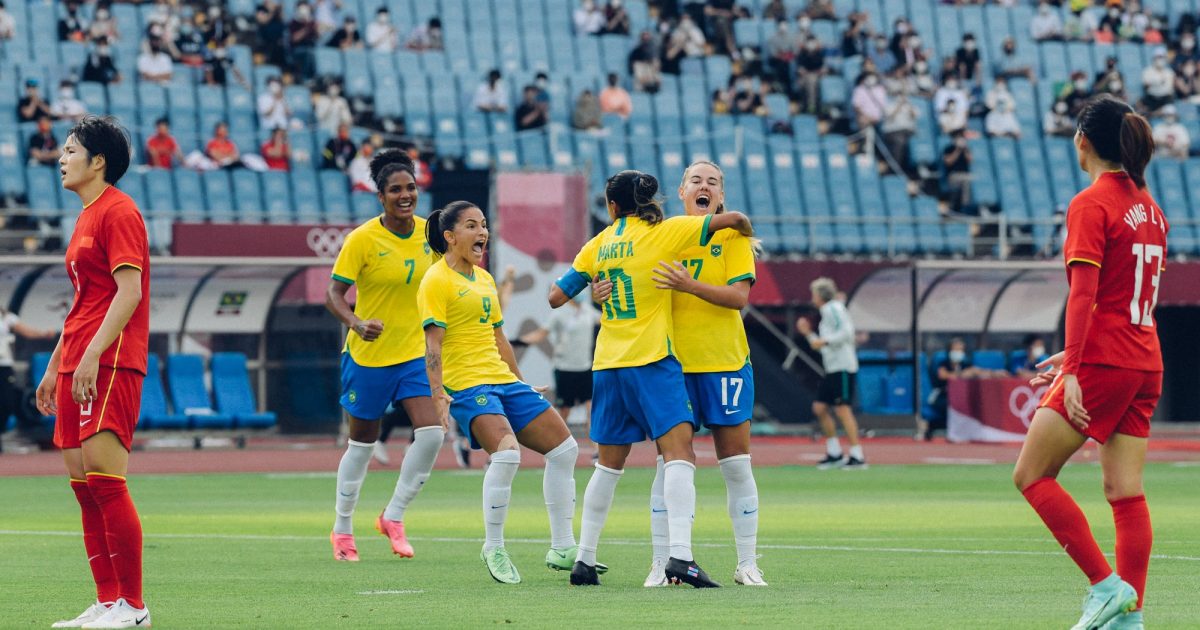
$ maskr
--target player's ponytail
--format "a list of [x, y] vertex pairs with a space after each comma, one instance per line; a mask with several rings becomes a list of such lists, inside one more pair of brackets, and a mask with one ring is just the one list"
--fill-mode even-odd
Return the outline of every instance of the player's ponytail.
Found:
[[448, 248], [448, 243], [445, 237], [445, 232], [454, 230], [460, 219], [461, 214], [467, 209], [478, 207], [469, 201], [454, 201], [439, 209], [432, 211], [427, 220], [426, 228], [426, 238], [432, 250], [440, 255], [445, 255]]
[[1151, 129], [1145, 118], [1138, 114], [1126, 103], [1109, 94], [1102, 94], [1088, 100], [1079, 116], [1079, 130], [1085, 136], [1100, 159], [1121, 166], [1138, 188], [1145, 188], [1145, 170], [1154, 151], [1154, 145]]
[[1145, 170], [1155, 149], [1151, 128], [1147, 120], [1142, 116], [1134, 112], [1128, 112], [1123, 117], [1120, 127], [1119, 138], [1120, 160], [1124, 169], [1139, 189], [1146, 188]]
[[635, 216], [653, 225], [662, 221], [664, 216], [661, 205], [656, 198], [659, 184], [654, 176], [634, 170], [624, 170], [610, 177], [606, 185], [606, 198], [617, 206], [616, 217]]

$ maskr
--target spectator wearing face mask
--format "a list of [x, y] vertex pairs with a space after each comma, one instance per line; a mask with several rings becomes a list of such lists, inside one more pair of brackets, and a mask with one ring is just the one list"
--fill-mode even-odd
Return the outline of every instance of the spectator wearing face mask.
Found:
[[341, 85], [336, 82], [330, 82], [323, 94], [314, 92], [313, 97], [314, 116], [318, 128], [332, 135], [336, 133], [338, 128], [343, 125], [350, 125], [354, 119], [348, 102], [341, 93]]
[[1152, 115], [1164, 106], [1174, 102], [1175, 98], [1175, 71], [1167, 64], [1166, 52], [1165, 48], [1159, 48], [1155, 51], [1152, 64], [1144, 69], [1141, 76], [1144, 94], [1142, 101], [1142, 107]]
[[1186, 161], [1190, 152], [1190, 135], [1186, 127], [1178, 121], [1175, 105], [1167, 105], [1162, 108], [1162, 120], [1153, 127], [1153, 137], [1157, 155]]
[[206, 57], [204, 67], [204, 82], [209, 85], [227, 85], [230, 73], [238, 83], [248, 90], [250, 86], [229, 56], [227, 47], [221, 42], [217, 42]]
[[290, 49], [291, 68], [302, 77], [312, 76], [314, 69], [313, 48], [318, 45], [320, 34], [319, 26], [313, 15], [311, 7], [308, 2], [302, 0], [296, 6], [292, 20], [288, 24], [288, 38]]
[[[853, 107], [858, 128], [862, 130], [872, 130], [881, 123], [889, 104], [888, 95], [877, 74], [873, 73], [864, 73], [858, 80], [851, 96], [851, 103]], [[868, 131], [869, 138], [864, 144], [868, 147], [873, 146], [873, 131]]]
[[1047, 135], [1062, 137], [1073, 137], [1076, 130], [1076, 123], [1074, 119], [1068, 112], [1069, 108], [1067, 102], [1062, 100], [1057, 100], [1045, 115], [1043, 121], [1043, 132]]
[[[38, 164], [48, 166], [56, 165], [61, 155], [61, 150], [52, 130], [52, 122], [50, 117], [46, 115], [40, 115], [37, 121], [37, 130], [30, 136], [27, 146], [29, 164], [33, 165]], [[0, 343], [4, 343], [4, 340], [0, 339]]]
[[623, 6], [622, 0], [610, 0], [604, 10], [605, 23], [599, 34], [629, 35], [631, 31], [631, 20], [627, 11]]
[[579, 7], [576, 8], [573, 14], [573, 21], [576, 34], [598, 35], [605, 26], [605, 20], [604, 11], [595, 4], [594, 0], [582, 0]]
[[1196, 34], [1192, 32], [1185, 32], [1180, 37], [1175, 47], [1174, 63], [1178, 66], [1189, 60], [1200, 63], [1200, 50], [1197, 49], [1196, 42]]
[[444, 43], [442, 25], [440, 18], [432, 16], [426, 24], [414, 27], [405, 44], [408, 49], [417, 51], [432, 50], [444, 50]]
[[374, 20], [366, 27], [366, 40], [367, 46], [371, 51], [388, 53], [394, 52], [399, 44], [399, 32], [391, 20], [389, 10], [385, 7], [380, 7], [377, 11]]
[[1175, 76], [1174, 86], [1176, 98], [1182, 101], [1186, 101], [1195, 103], [1200, 101], [1200, 81], [1197, 76], [1197, 61], [1189, 59], [1180, 65], [1178, 71]]
[[793, 37], [785, 20], [778, 20], [776, 24], [776, 28], [767, 42], [768, 63], [775, 81], [782, 85], [789, 85], [790, 81], [791, 64], [796, 55]]
[[[86, 38], [87, 27], [79, 11], [80, 3], [76, 0], [66, 2], [65, 12], [58, 22], [58, 35], [59, 41], [83, 42]], [[0, 16], [0, 41], [5, 40], [5, 19]], [[3, 9], [3, 2], [0, 2], [0, 14], [6, 15]], [[13, 19], [9, 15], [8, 20]], [[8, 39], [13, 35], [9, 34]]]
[[1008, 79], [1016, 77], [1024, 78], [1032, 82], [1036, 80], [1031, 66], [1019, 58], [1016, 53], [1016, 41], [1011, 37], [1006, 37], [1002, 43], [1001, 52], [994, 64], [994, 75]]
[[907, 39], [911, 31], [911, 27], [905, 18], [897, 18], [894, 23], [892, 36], [889, 42], [889, 47], [897, 63], [903, 63], [905, 56], [904, 47]]
[[933, 411], [932, 416], [919, 420], [916, 440], [930, 440], [934, 431], [945, 431], [948, 406], [948, 385], [951, 381], [986, 376], [985, 372], [974, 366], [969, 357], [964, 340], [954, 337], [948, 344], [946, 358], [933, 369], [931, 376], [932, 389], [928, 401]]
[[1019, 138], [1021, 134], [1020, 125], [1015, 113], [1016, 105], [1015, 99], [1007, 88], [1007, 81], [997, 76], [992, 88], [988, 92], [984, 101], [989, 111], [985, 118], [985, 131], [989, 136]]
[[79, 121], [87, 112], [87, 106], [77, 97], [74, 83], [68, 80], [64, 80], [60, 84], [57, 97], [50, 109], [52, 116], [57, 120]]
[[1106, 65], [1105, 69], [1097, 73], [1092, 88], [1092, 94], [1105, 93], [1109, 93], [1122, 100], [1128, 100], [1125, 95], [1123, 75], [1118, 67], [1118, 62], [1116, 58], [1109, 56], [1106, 61]]
[[486, 80], [477, 87], [473, 100], [473, 105], [478, 111], [485, 112], [502, 113], [508, 110], [508, 101], [507, 92], [501, 80], [500, 70], [494, 69], [489, 72]]
[[640, 36], [638, 45], [631, 51], [628, 57], [628, 71], [633, 77], [635, 90], [653, 93], [658, 91], [661, 83], [661, 62], [652, 34], [648, 31], [643, 31]]
[[933, 97], [933, 102], [934, 110], [938, 112], [942, 112], [946, 110], [946, 104], [952, 100], [955, 104], [956, 110], [965, 116], [969, 109], [970, 103], [967, 92], [963, 89], [959, 80], [956, 75], [950, 75], [945, 78], [941, 87], [937, 89]]
[[327, 43], [328, 46], [345, 50], [358, 48], [362, 48], [362, 41], [359, 33], [356, 18], [347, 16], [344, 20], [342, 28], [337, 30]]
[[1109, 0], [1107, 3], [1108, 7], [1104, 15], [1100, 20], [1097, 26], [1097, 31], [1107, 31], [1113, 34], [1114, 37], [1121, 31], [1125, 18], [1122, 11], [1122, 5], [1121, 0]]
[[175, 42], [175, 48], [180, 53], [180, 62], [193, 67], [199, 67], [203, 65], [208, 52], [203, 32], [206, 13], [198, 12], [193, 15], [192, 21], [181, 22]]
[[150, 44], [149, 48], [137, 58], [137, 67], [140, 80], [162, 84], [170, 83], [173, 74], [173, 62], [170, 56], [164, 50], [160, 42], [155, 41]]
[[1082, 71], [1076, 71], [1072, 73], [1070, 83], [1066, 85], [1060, 93], [1058, 97], [1067, 103], [1069, 115], [1074, 118], [1078, 116], [1085, 103], [1092, 95], [1086, 76]]
[[763, 106], [763, 101], [759, 94], [755, 91], [753, 81], [750, 77], [744, 76], [733, 78], [732, 92], [733, 92], [731, 112], [738, 114], [755, 114], [759, 108]]
[[[871, 38], [870, 27], [863, 14], [855, 12], [848, 15], [849, 27], [843, 32], [840, 49], [843, 57], [850, 57], [858, 55], [866, 55], [869, 49], [868, 45]], [[882, 39], [884, 48], [887, 48], [887, 38], [883, 35], [877, 36]]]
[[259, 119], [259, 128], [266, 129], [287, 128], [291, 117], [291, 111], [286, 101], [281, 81], [276, 76], [268, 80], [267, 89], [258, 97], [257, 108]]
[[981, 57], [975, 36], [970, 32], [963, 36], [960, 47], [955, 51], [955, 71], [963, 82], [973, 82], [980, 74]]
[[96, 9], [92, 23], [88, 28], [88, 38], [94, 41], [104, 37], [109, 42], [114, 42], [120, 40], [120, 34], [116, 22], [111, 16], [110, 12], [107, 8], [101, 7]]
[[811, 37], [805, 44], [796, 60], [796, 86], [802, 109], [805, 113], [816, 114], [820, 107], [820, 78], [829, 72], [825, 62], [825, 56], [819, 41], [815, 37]]
[[81, 73], [81, 80], [104, 84], [117, 83], [121, 82], [121, 76], [115, 65], [112, 55], [111, 48], [107, 39], [102, 38], [96, 41], [89, 51]]
[[874, 38], [873, 43], [867, 52], [866, 58], [871, 60], [878, 71], [884, 74], [891, 74], [897, 66], [896, 58], [888, 46], [887, 39], [881, 35], [878, 35]]
[[925, 53], [921, 47], [922, 41], [919, 35], [914, 33], [906, 37], [902, 45], [900, 54], [897, 58], [896, 64], [910, 67], [919, 61], [926, 59]]
[[1014, 374], [1021, 378], [1031, 378], [1042, 370], [1037, 367], [1040, 362], [1049, 357], [1044, 340], [1040, 335], [1034, 334], [1029, 334], [1023, 340], [1023, 346], [1025, 350], [1025, 356], [1023, 360], [1020, 364], [1015, 366]]
[[920, 111], [913, 105], [906, 92], [902, 91], [892, 99], [885, 110], [881, 130], [884, 144], [904, 173], [898, 173], [910, 177], [913, 173], [913, 168], [908, 144], [917, 131], [917, 124], [920, 118]]
[[[973, 159], [965, 133], [961, 128], [951, 133], [952, 141], [943, 151], [942, 156], [943, 166], [946, 172], [947, 184], [946, 196], [952, 211], [960, 212], [971, 203], [971, 166]], [[947, 106], [953, 109], [954, 105], [952, 100]]]
[[1058, 12], [1053, 9], [1048, 2], [1043, 1], [1038, 4], [1037, 11], [1030, 23], [1030, 31], [1032, 38], [1036, 41], [1058, 41], [1063, 39], [1063, 26]]

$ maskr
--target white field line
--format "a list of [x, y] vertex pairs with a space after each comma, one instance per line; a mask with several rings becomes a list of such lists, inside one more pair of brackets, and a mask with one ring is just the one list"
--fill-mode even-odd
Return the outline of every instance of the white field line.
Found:
[[[960, 549], [878, 546], [769, 544], [758, 544], [759, 549], [787, 551], [820, 551], [905, 554], [919, 555], [926, 554], [980, 556], [1058, 556], [1062, 552], [1054, 551], [978, 549]], [[226, 534], [163, 534], [145, 533], [143, 538], [195, 540], [289, 541], [302, 542], [323, 542], [328, 540], [327, 536]], [[82, 533], [75, 531], [0, 530], [0, 536], [39, 536], [78, 537]], [[447, 537], [409, 537], [411, 541], [453, 543], [479, 543], [479, 538]], [[648, 540], [615, 539], [602, 540], [603, 545], [634, 546], [648, 546]], [[1152, 559], [1200, 562], [1200, 557], [1175, 555], [1153, 554]], [[507, 538], [506, 543], [546, 545], [545, 539]], [[729, 547], [728, 543], [700, 542], [692, 545], [704, 548], [718, 548]]]
[[424, 591], [419, 589], [411, 589], [407, 590], [375, 590], [358, 592], [357, 595], [370, 596], [396, 595], [419, 594], [425, 593]]

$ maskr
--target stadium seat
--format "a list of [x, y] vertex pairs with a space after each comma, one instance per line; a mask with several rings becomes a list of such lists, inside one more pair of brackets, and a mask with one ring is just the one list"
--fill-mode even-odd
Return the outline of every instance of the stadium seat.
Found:
[[186, 429], [188, 425], [188, 419], [186, 415], [170, 413], [163, 383], [160, 362], [157, 354], [149, 353], [147, 360], [147, 371], [143, 381], [139, 422], [139, 429]]
[[972, 354], [972, 359], [975, 366], [983, 369], [996, 370], [1007, 370], [1007, 364], [1004, 353], [998, 350], [983, 349], [985, 350], [977, 350]]
[[261, 174], [262, 191], [264, 206], [268, 223], [277, 224], [287, 224], [293, 222], [295, 215], [288, 173], [280, 171], [268, 171]]
[[170, 354], [167, 360], [166, 376], [171, 399], [175, 403], [176, 412], [186, 416], [193, 427], [197, 429], [228, 429], [233, 427], [233, 417], [225, 413], [214, 410], [205, 384], [203, 356], [192, 354]]
[[264, 218], [264, 208], [262, 194], [260, 188], [259, 173], [246, 169], [237, 169], [231, 173], [233, 185], [233, 195], [239, 223], [261, 223]]
[[[295, 220], [300, 223], [322, 223], [322, 199], [318, 183], [317, 171], [310, 168], [295, 168], [290, 173], [290, 186]], [[269, 187], [274, 184], [273, 179], [266, 190], [267, 194], [278, 194]], [[274, 214], [269, 205], [268, 207], [269, 216]]]
[[277, 415], [273, 412], [259, 412], [249, 378], [244, 354], [233, 352], [219, 352], [213, 354], [211, 360], [212, 382], [218, 410], [222, 414], [232, 416], [235, 428], [269, 428], [275, 424]]
[[215, 223], [230, 223], [234, 221], [236, 214], [233, 192], [229, 172], [225, 170], [206, 171], [200, 175], [204, 190], [204, 197], [207, 207], [209, 219]]

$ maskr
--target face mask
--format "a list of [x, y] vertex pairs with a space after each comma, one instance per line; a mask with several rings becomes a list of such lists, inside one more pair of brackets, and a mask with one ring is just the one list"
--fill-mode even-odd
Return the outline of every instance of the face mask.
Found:
[[110, 17], [106, 10], [100, 10], [96, 12], [96, 19], [101, 21], [106, 20]]
[[545, 88], [547, 84], [547, 80], [545, 79], [538, 79], [535, 83], [536, 86], [543, 89]]
[[1048, 15], [1050, 13], [1050, 9], [1048, 5], [1043, 5], [1039, 7], [1039, 13], [1044, 16], [1044, 15]]
[[1114, 92], [1119, 92], [1123, 89], [1123, 84], [1119, 81], [1114, 81], [1109, 84], [1110, 89]]
[[966, 356], [964, 351], [955, 350], [949, 352], [948, 356], [951, 362], [956, 363], [961, 363], [965, 360]]
[[227, 53], [224, 48], [218, 48], [213, 51], [214, 58], [218, 59], [224, 59]]
[[1065, 114], [1068, 109], [1067, 105], [1063, 102], [1055, 103], [1054, 111], [1059, 114]]
[[340, 87], [336, 85], [331, 85], [328, 90], [329, 96], [336, 97], [340, 95]]
[[810, 51], [816, 51], [820, 48], [820, 43], [816, 41], [811, 41], [806, 43], [806, 49]]
[[278, 83], [272, 83], [270, 86], [270, 91], [275, 94], [278, 94], [282, 92], [282, 85]]
[[74, 99], [75, 95], [73, 89], [69, 88], [64, 88], [60, 90], [59, 95], [60, 99], [68, 100]]
[[877, 39], [875, 42], [876, 47], [881, 50], [887, 48], [888, 43], [886, 39]]
[[1185, 76], [1192, 77], [1195, 73], [1195, 66], [1190, 64], [1186, 65], [1182, 68], [1182, 72]]
[[611, 5], [614, 9], [622, 7], [621, 6], [621, 0], [611, 0]]
[[1109, 17], [1112, 18], [1116, 18], [1120, 16], [1120, 12], [1119, 9], [1110, 9], [1108, 13]]
[[1183, 38], [1180, 43], [1182, 49], [1186, 51], [1194, 48], [1195, 44], [1195, 40], [1192, 38]]
[[301, 19], [301, 20], [305, 20], [309, 19], [310, 15], [310, 11], [307, 7], [303, 7], [297, 10], [297, 17]]
[[946, 82], [946, 89], [951, 90], [958, 90], [958, 85], [957, 81], [952, 80]]
[[803, 17], [797, 22], [801, 30], [808, 30], [811, 26], [811, 19], [807, 17]]
[[379, 14], [376, 19], [378, 23], [383, 24], [387, 24], [389, 20], [387, 14]]
[[878, 79], [874, 76], [869, 76], [864, 79], [864, 84], [869, 87], [873, 87], [878, 84]]
[[1030, 352], [1029, 358], [1034, 359], [1045, 356], [1045, 350], [1044, 346], [1034, 346]]
[[907, 24], [901, 23], [896, 26], [896, 33], [903, 35], [908, 33], [908, 28]]
[[1155, 58], [1154, 63], [1155, 67], [1161, 69], [1165, 67], [1166, 63], [1165, 59], [1161, 58]]
[[918, 63], [914, 65], [914, 68], [917, 73], [922, 74], [926, 72], [928, 68], [926, 63], [922, 62], [918, 62]]
[[1086, 80], [1078, 80], [1074, 82], [1074, 86], [1076, 89], [1081, 91], [1086, 90], [1087, 86]]
[[[777, 31], [782, 34], [787, 34], [788, 30], [786, 23], [780, 22], [777, 28]], [[680, 24], [685, 24], [685, 25], [690, 23], [689, 21], [685, 21]]]
[[963, 43], [963, 48], [967, 51], [973, 51], [977, 48], [975, 42], [971, 41], [967, 41]]

